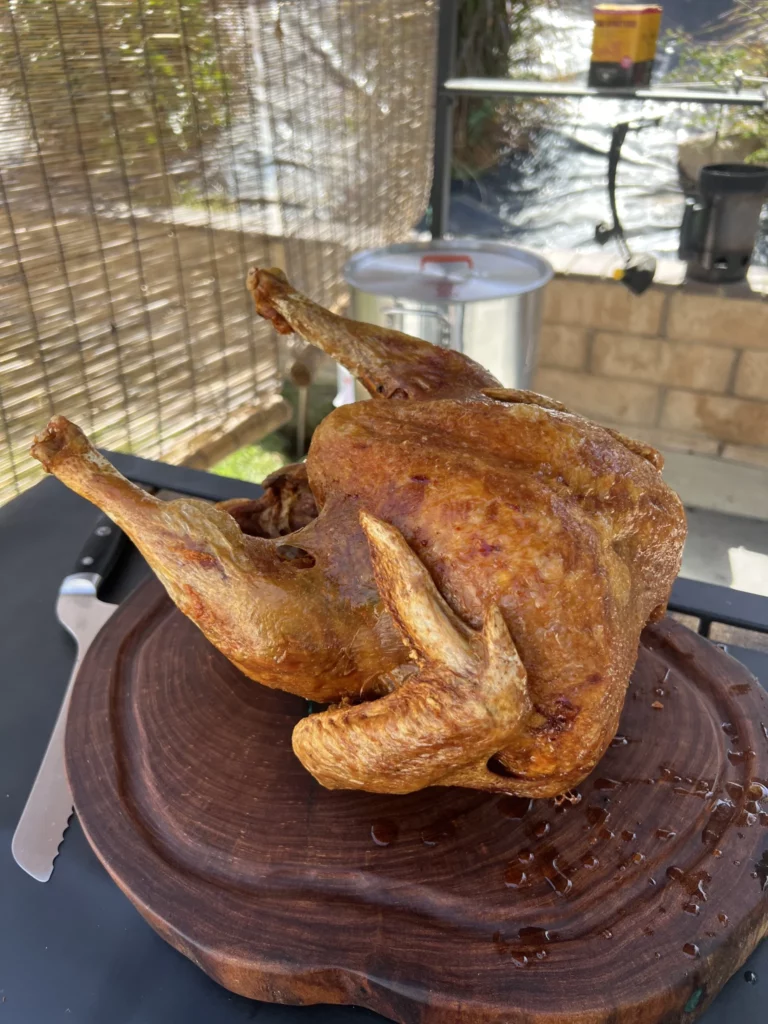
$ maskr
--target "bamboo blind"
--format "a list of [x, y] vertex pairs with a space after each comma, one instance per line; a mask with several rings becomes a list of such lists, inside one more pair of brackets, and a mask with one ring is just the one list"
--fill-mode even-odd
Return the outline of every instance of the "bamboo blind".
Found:
[[417, 0], [6, 0], [0, 7], [0, 459], [0, 502], [36, 480], [40, 469], [26, 454], [32, 437], [53, 411], [65, 414], [86, 428], [100, 446], [174, 461], [200, 436], [245, 410], [268, 403], [280, 389], [280, 358], [272, 329], [255, 320], [243, 282], [249, 262], [283, 265], [296, 284], [329, 305], [342, 295], [341, 268], [350, 251], [403, 238], [425, 207], [430, 169], [436, 4]]

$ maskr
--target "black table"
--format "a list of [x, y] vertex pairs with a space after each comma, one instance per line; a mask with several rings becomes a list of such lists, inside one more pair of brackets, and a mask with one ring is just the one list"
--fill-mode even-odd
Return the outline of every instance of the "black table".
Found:
[[[383, 1020], [369, 1011], [343, 1007], [290, 1007], [252, 1002], [226, 992], [157, 936], [103, 871], [74, 818], [50, 882], [42, 884], [28, 877], [11, 859], [11, 838], [43, 754], [73, 662], [74, 645], [53, 613], [58, 585], [71, 567], [98, 514], [94, 508], [50, 477], [0, 510], [0, 563], [2, 567], [0, 655], [2, 678], [0, 685], [0, 1024], [224, 1024], [257, 1019], [265, 1024], [349, 1024]], [[768, 986], [768, 942], [762, 945], [701, 1020], [707, 1024], [763, 1024]], [[127, 456], [111, 456], [125, 474], [145, 484], [216, 499], [259, 494], [259, 487]], [[702, 615], [740, 623], [761, 618], [768, 604], [727, 590], [682, 582], [676, 591], [676, 607]], [[129, 548], [101, 596], [118, 603], [150, 572], [138, 553]], [[747, 652], [743, 657], [768, 685], [768, 658]], [[756, 972], [757, 984], [745, 981], [744, 971]]]

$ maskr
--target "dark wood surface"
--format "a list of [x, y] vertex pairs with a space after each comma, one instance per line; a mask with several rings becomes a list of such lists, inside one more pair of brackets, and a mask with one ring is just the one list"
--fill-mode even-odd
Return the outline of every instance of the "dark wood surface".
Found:
[[575, 1024], [693, 1020], [768, 931], [768, 697], [746, 671], [703, 639], [670, 620], [646, 631], [618, 736], [594, 774], [579, 787], [580, 803], [562, 806], [460, 790], [434, 789], [404, 797], [325, 791], [302, 768], [291, 752], [290, 731], [307, 706], [300, 699], [252, 684], [216, 652], [151, 580], [124, 603], [90, 651], [73, 695], [67, 741], [68, 766], [80, 822], [107, 870], [158, 932], [223, 985], [248, 997], [290, 1003], [335, 1002], [363, 1005], [402, 1022], [525, 1022]]

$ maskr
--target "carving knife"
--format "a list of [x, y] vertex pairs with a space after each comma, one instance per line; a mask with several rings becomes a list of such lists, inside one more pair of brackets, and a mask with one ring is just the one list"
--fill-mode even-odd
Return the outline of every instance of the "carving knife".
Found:
[[69, 703], [74, 682], [86, 652], [98, 633], [118, 607], [98, 600], [98, 589], [117, 561], [125, 536], [107, 517], [101, 516], [95, 524], [77, 560], [74, 571], [64, 578], [59, 588], [56, 609], [58, 619], [71, 634], [77, 643], [77, 656], [47, 748], [12, 840], [12, 852], [17, 864], [38, 881], [45, 882], [51, 877], [55, 860], [73, 811], [73, 800], [65, 769], [64, 740]]

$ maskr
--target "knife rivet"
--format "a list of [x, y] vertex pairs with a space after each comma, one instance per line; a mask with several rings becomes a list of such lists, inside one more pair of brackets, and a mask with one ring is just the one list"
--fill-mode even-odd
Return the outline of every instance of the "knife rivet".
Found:
[[87, 566], [93, 564], [94, 560], [92, 556], [86, 556], [81, 559], [81, 564]]
[[97, 528], [95, 532], [97, 536], [107, 536], [112, 532], [109, 526], [104, 525]]

